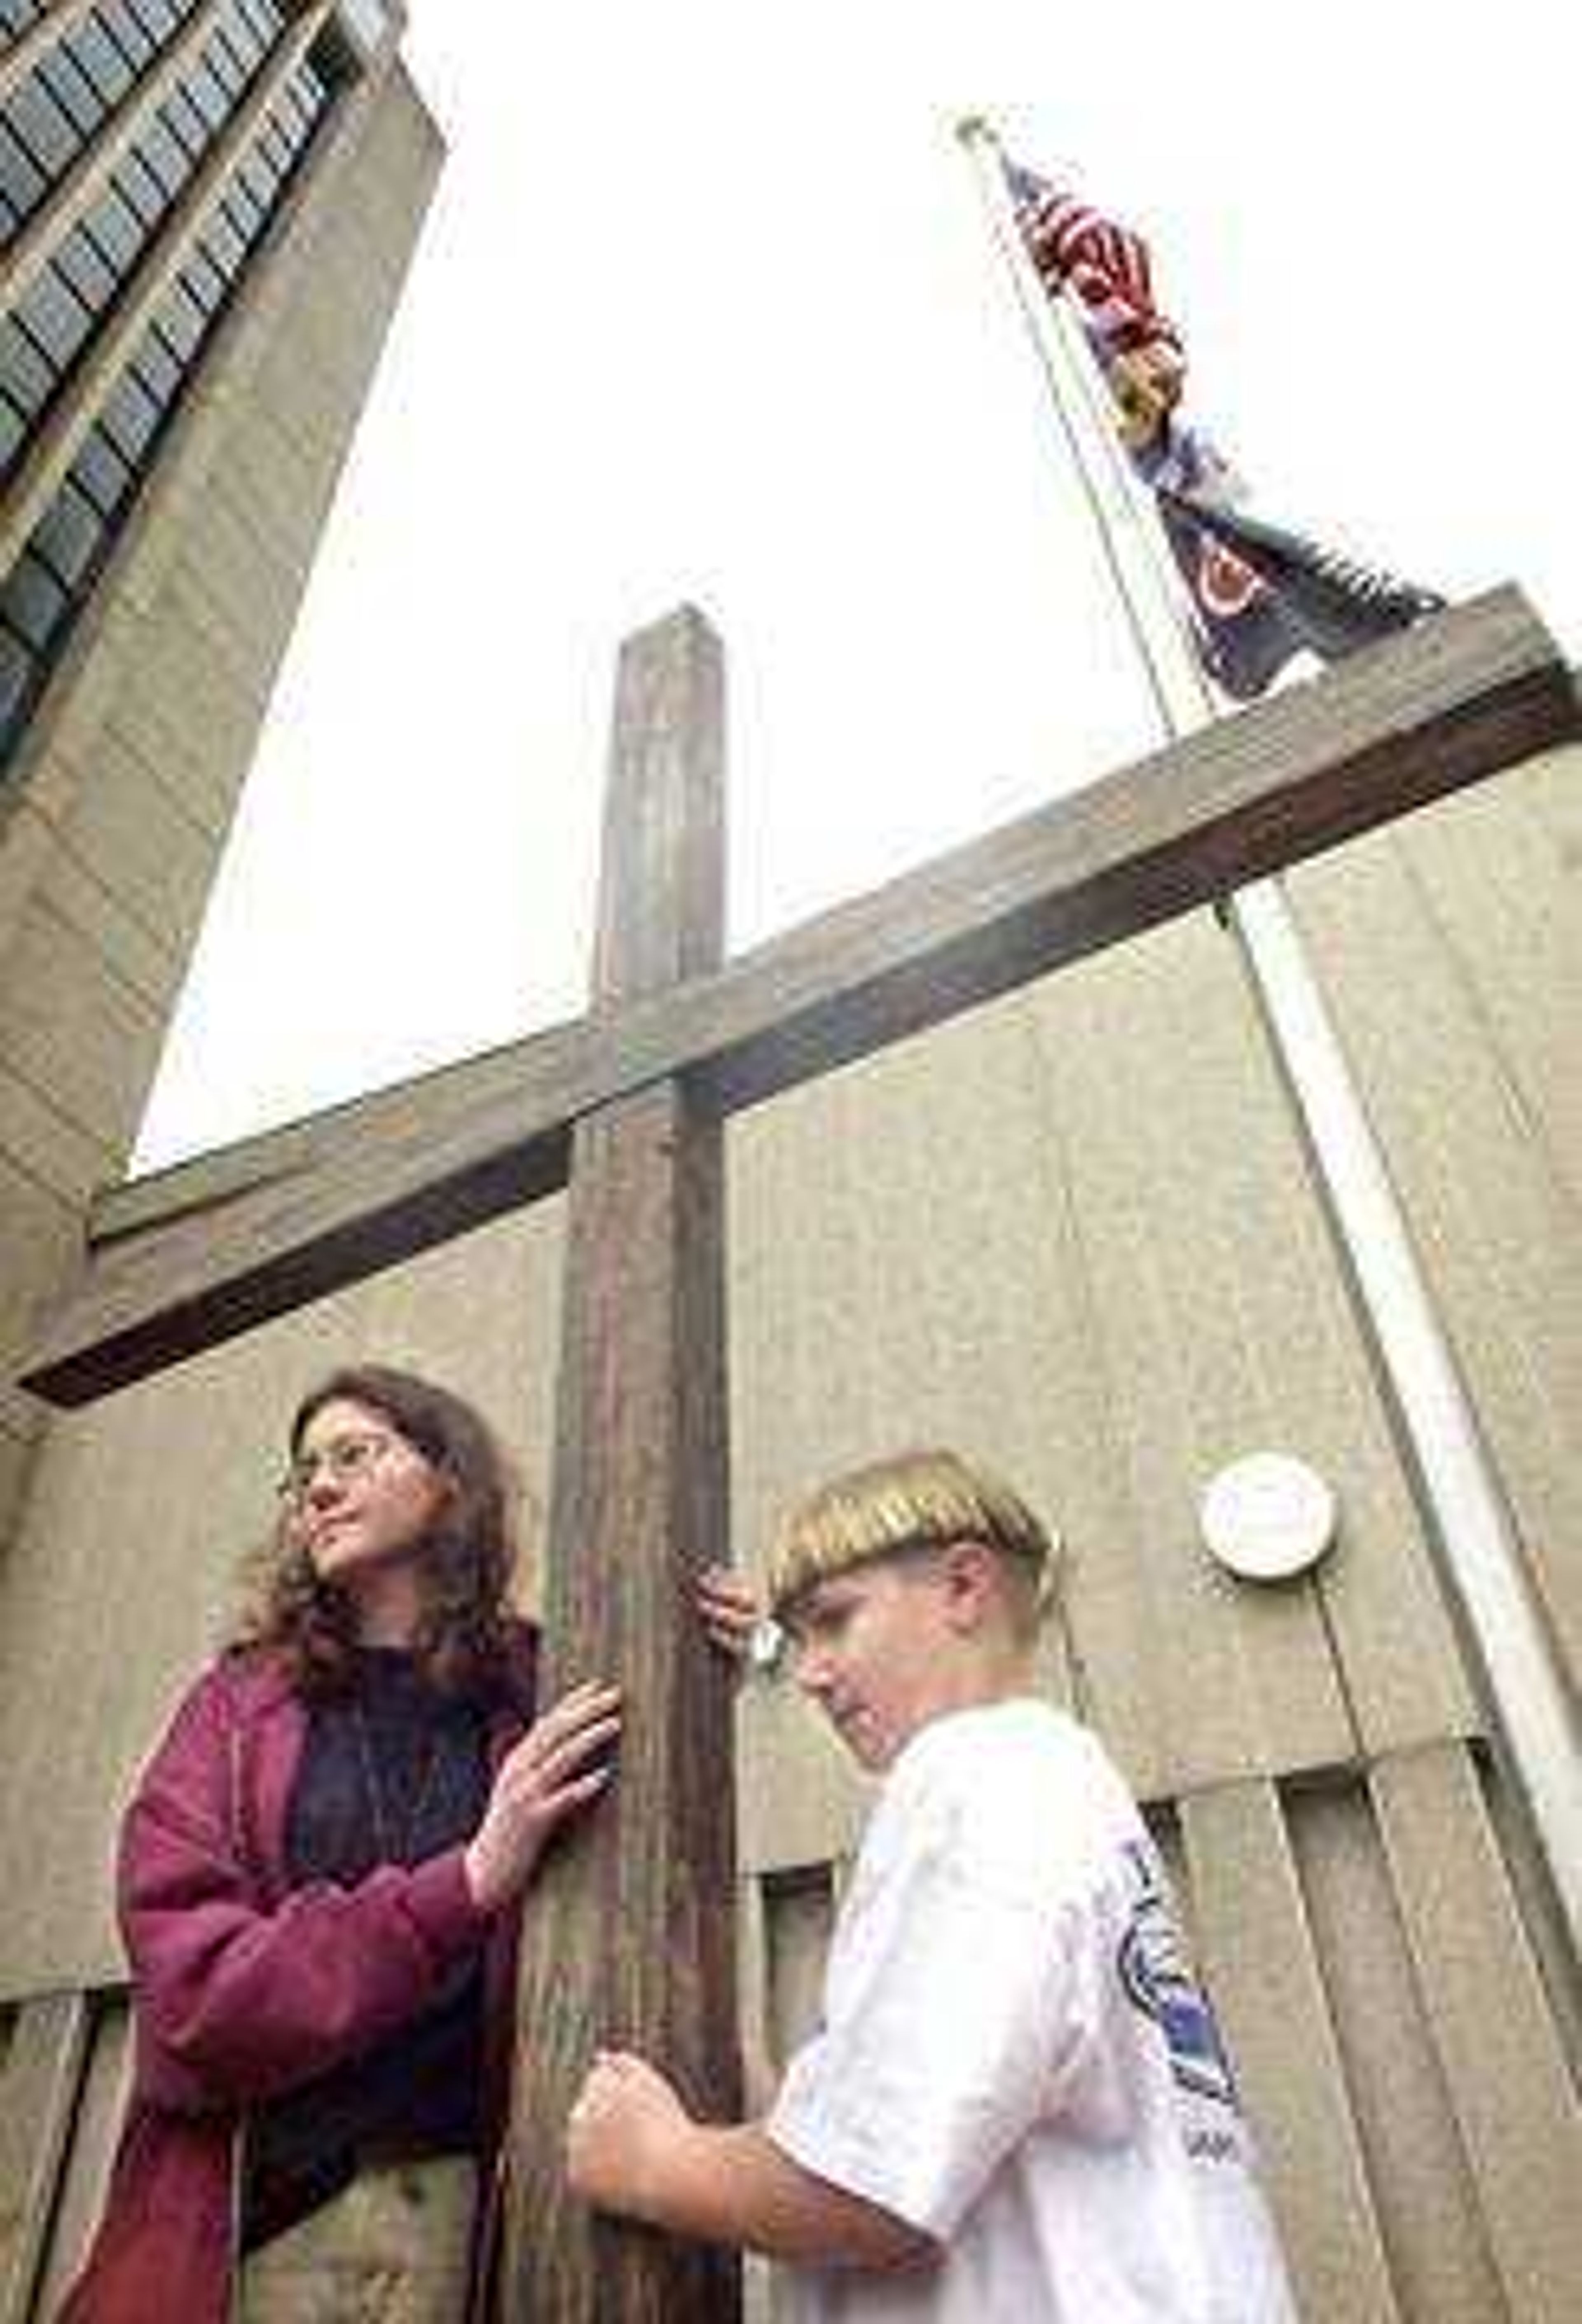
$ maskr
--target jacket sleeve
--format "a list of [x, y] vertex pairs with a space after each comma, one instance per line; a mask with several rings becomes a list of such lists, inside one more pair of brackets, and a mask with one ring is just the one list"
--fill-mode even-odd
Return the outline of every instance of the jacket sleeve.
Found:
[[122, 1928], [144, 2026], [143, 2061], [153, 2098], [184, 2109], [245, 2105], [307, 2080], [392, 2034], [422, 2009], [456, 1959], [483, 1941], [489, 1921], [471, 1902], [459, 1846], [412, 1868], [382, 1867], [352, 1889], [316, 1883], [266, 1908], [239, 1839], [235, 1789], [238, 1728], [224, 1674], [210, 1673], [185, 1700], [142, 1778], [122, 1827], [118, 1891]]

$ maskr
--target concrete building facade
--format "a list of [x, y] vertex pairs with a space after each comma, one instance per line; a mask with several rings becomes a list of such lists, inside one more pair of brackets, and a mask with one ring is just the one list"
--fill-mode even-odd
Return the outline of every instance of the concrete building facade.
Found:
[[[85, 1205], [125, 1166], [341, 466], [440, 161], [440, 141], [398, 60], [399, 12], [363, 0], [3, 0], [0, 45], [0, 1345], [8, 1359], [79, 1248]], [[38, 1409], [9, 1388], [0, 1393], [0, 1538], [13, 1521], [41, 1424]]]

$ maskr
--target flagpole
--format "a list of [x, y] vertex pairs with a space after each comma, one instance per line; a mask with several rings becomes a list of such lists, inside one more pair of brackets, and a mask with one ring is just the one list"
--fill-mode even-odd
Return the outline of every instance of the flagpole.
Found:
[[981, 201], [1005, 265], [1091, 515], [1162, 726], [1173, 737], [1191, 731], [1216, 715], [1215, 700], [1173, 602], [1178, 583], [1152, 506], [1145, 503], [1111, 418], [1114, 404], [1077, 318], [1067, 303], [1048, 299], [1015, 221], [998, 141], [991, 125], [981, 116], [967, 116], [957, 130], [975, 172]]
[[[1401, 1431], [1443, 1576], [1480, 1667], [1498, 1736], [1524, 1800], [1575, 1950], [1582, 1949], [1582, 1760], [1574, 1711], [1505, 1502], [1331, 1015], [1280, 882], [1271, 878], [1236, 890], [1225, 903], [1278, 1065], [1295, 1105], [1323, 1197], [1375, 1357], [1382, 1388]], [[1181, 585], [1149, 493], [1131, 465], [1115, 422], [1113, 399], [1069, 304], [1046, 295], [1015, 220], [999, 143], [988, 122], [971, 115], [958, 127], [1076, 465], [1164, 731], [1180, 737], [1221, 714], [1190, 632]]]

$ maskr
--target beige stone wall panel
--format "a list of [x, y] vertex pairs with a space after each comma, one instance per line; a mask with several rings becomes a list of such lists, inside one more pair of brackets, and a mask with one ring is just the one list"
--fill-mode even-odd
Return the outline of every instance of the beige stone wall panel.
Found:
[[159, 768], [134, 751], [112, 730], [102, 738], [96, 783], [79, 788], [75, 807], [62, 828], [62, 843], [75, 866], [117, 903], [163, 959], [150, 977], [168, 1005], [171, 978], [183, 971], [204, 908], [213, 872], [216, 834], [200, 822]]
[[1305, 2319], [1346, 2318], [1348, 2324], [1394, 2324], [1402, 2315], [1392, 2283], [1358, 2130], [1351, 2113], [1323, 1967], [1301, 1895], [1278, 1793], [1272, 1784], [1259, 1781], [1220, 1786], [1183, 1802], [1181, 1812], [1199, 1964], [1223, 2021], [1247, 2109], [1256, 2126], [1268, 2186]]
[[1575, 790], [1582, 753], [1570, 751], [1531, 762], [1489, 787], [1301, 872], [1293, 886], [1415, 1240], [1551, 1621], [1575, 1677], [1582, 1666], [1582, 1146], [1576, 1042], [1582, 1014], [1582, 941], [1577, 933]]
[[58, 841], [46, 885], [40, 890], [40, 899], [63, 924], [101, 956], [113, 977], [150, 1010], [162, 1019], [174, 1000], [186, 964], [173, 945], [174, 927], [167, 915], [162, 925], [149, 909], [146, 897], [128, 903], [124, 884], [120, 894], [108, 886], [69, 844]]
[[[0, 1151], [18, 1168], [80, 1207], [83, 1189], [109, 1181], [116, 1165], [115, 1148], [69, 1117], [46, 1093], [0, 1060]], [[0, 1219], [0, 1252], [5, 1249], [4, 1221]]]
[[1445, 2324], [1487, 2324], [1508, 2314], [1479, 2209], [1476, 2187], [1425, 2011], [1371, 1801], [1361, 1786], [1319, 1790], [1291, 1802], [1289, 1828], [1307, 1921], [1317, 1950], [1379, 2231], [1403, 2313]]
[[61, 1273], [81, 1252], [81, 1228], [74, 1208], [0, 1152], [0, 1214], [6, 1222], [8, 1260], [0, 1280], [0, 1371], [7, 1379]]
[[1448, 1746], [1389, 1759], [1374, 1771], [1373, 1785], [1381, 1831], [1421, 1999], [1513, 2324], [1559, 2324], [1582, 2280], [1582, 2113], [1531, 1950], [1467, 1755]]
[[[42, 1434], [42, 1419], [36, 1410], [23, 1414], [0, 1409], [0, 1544], [10, 1544], [31, 1480], [34, 1452]], [[0, 1548], [0, 1563], [4, 1563], [5, 1550]]]
[[158, 1016], [117, 972], [98, 946], [66, 923], [51, 907], [42, 903], [32, 910], [7, 956], [5, 1012], [0, 1020], [0, 1068], [7, 1069], [49, 1096], [63, 1116], [89, 1137], [116, 1146], [136, 1122], [154, 1064], [159, 1027]]
[[184, 699], [161, 686], [158, 668], [133, 674], [106, 731], [155, 772], [161, 783], [180, 801], [190, 818], [212, 829], [217, 842], [228, 825], [236, 798], [236, 767], [251, 756], [264, 716], [260, 706], [236, 687], [211, 658], [200, 653], [194, 640], [184, 663], [189, 689]]

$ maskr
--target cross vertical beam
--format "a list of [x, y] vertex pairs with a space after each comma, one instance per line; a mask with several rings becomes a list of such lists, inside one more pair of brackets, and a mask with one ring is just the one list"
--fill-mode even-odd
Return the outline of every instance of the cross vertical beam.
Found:
[[[530, 1894], [525, 1914], [501, 2314], [513, 2324], [726, 2324], [740, 2312], [735, 2260], [592, 2218], [566, 2193], [560, 2158], [565, 2115], [596, 2045], [629, 2044], [654, 2057], [701, 2111], [729, 2117], [740, 2109], [735, 2026], [734, 1802], [729, 1677], [690, 1615], [689, 1576], [727, 1554], [722, 1130], [672, 1077], [585, 1114], [574, 1131], [545, 1617], [545, 1701], [578, 1678], [611, 1676], [624, 1689], [624, 1730], [614, 1790], [560, 1849]], [[620, 1008], [719, 964], [724, 919], [722, 664], [717, 639], [698, 614], [686, 608], [625, 642], [618, 675], [592, 997], [594, 1013]]]

